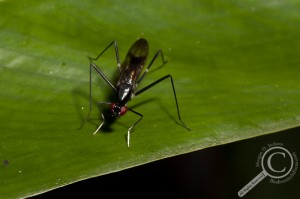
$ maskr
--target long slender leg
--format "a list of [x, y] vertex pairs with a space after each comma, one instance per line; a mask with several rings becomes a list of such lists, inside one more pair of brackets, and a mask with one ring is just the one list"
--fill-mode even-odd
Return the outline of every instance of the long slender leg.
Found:
[[187, 126], [183, 121], [180, 116], [179, 108], [177, 99], [176, 95], [175, 88], [173, 81], [173, 79], [171, 75], [167, 75], [163, 77], [150, 84], [142, 89], [136, 92], [135, 95], [136, 96], [142, 93], [151, 88], [157, 84], [168, 78], [170, 78], [172, 86], [174, 96], [176, 104], [177, 111], [178, 117], [179, 120], [186, 129], [190, 131], [191, 129], [187, 127]]
[[127, 136], [127, 144], [129, 148], [130, 145], [130, 133], [132, 132], [130, 132], [132, 128], [133, 128], [143, 119], [143, 115], [129, 108], [128, 110], [129, 110], [134, 113], [140, 116], [140, 118], [128, 129]]
[[[86, 121], [88, 119], [92, 109], [92, 69], [94, 68], [98, 73], [108, 84], [112, 89], [116, 91], [116, 89], [114, 85], [112, 83], [106, 76], [97, 66], [97, 65], [92, 62], [95, 61], [99, 59], [113, 44], [114, 46], [116, 56], [117, 64], [120, 73], [121, 69], [121, 64], [118, 51], [117, 41], [112, 41], [99, 55], [95, 58], [88, 57], [90, 61], [90, 68], [89, 91], [90, 94], [89, 97], [90, 99], [89, 110]], [[105, 122], [105, 118], [102, 112], [101, 113], [101, 114], [103, 121], [98, 127], [94, 133], [92, 134], [96, 134], [101, 128]], [[111, 102], [98, 102], [98, 104], [111, 104]]]
[[105, 76], [105, 75], [94, 63], [90, 63], [90, 73], [89, 88], [90, 96], [89, 94], [90, 102], [89, 111], [87, 116], [87, 120], [88, 119], [92, 109], [92, 69], [94, 68], [98, 73], [110, 86], [110, 87], [116, 91], [116, 89], [109, 79]]
[[156, 60], [160, 53], [162, 59], [163, 65], [167, 63], [167, 61], [165, 60], [161, 49], [159, 49], [154, 56], [146, 69], [141, 77], [138, 79], [136, 87], [139, 83], [140, 83], [148, 72], [150, 68], [153, 64], [155, 60]]
[[121, 64], [119, 56], [118, 49], [117, 41], [112, 41], [99, 55], [95, 58], [88, 57], [90, 61], [94, 60], [95, 61], [99, 59], [102, 55], [103, 54], [108, 50], [106, 49], [109, 49], [113, 44], [114, 46], [116, 56], [117, 64], [120, 72], [120, 70]]
[[121, 64], [120, 62], [118, 50], [117, 41], [112, 41], [99, 55], [95, 58], [88, 57], [90, 61], [90, 72], [89, 77], [90, 75], [89, 84], [89, 91], [90, 95], [89, 96], [90, 99], [89, 110], [87, 117], [87, 119], [88, 119], [92, 109], [92, 68], [94, 68], [100, 75], [110, 86], [111, 87], [116, 91], [116, 89], [112, 83], [111, 82], [99, 68], [93, 63], [92, 64], [93, 59], [94, 61], [99, 59], [113, 44], [114, 46], [115, 51], [116, 55], [116, 58], [119, 70], [120, 71]]
[[105, 118], [103, 114], [101, 112], [101, 114], [103, 121], [102, 122], [98, 127], [93, 134], [94, 135], [99, 131], [105, 122]]
[[[103, 120], [102, 123], [101, 123], [93, 134], [94, 135], [99, 131], [105, 122], [105, 118], [102, 112], [101, 111], [100, 109], [101, 115]], [[109, 105], [112, 103], [110, 102], [98, 102], [98, 106], [100, 104], [104, 104]]]

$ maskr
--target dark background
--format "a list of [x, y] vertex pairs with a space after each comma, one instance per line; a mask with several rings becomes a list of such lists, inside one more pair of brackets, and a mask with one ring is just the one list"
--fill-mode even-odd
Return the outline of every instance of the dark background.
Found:
[[[45, 198], [72, 197], [99, 198], [160, 198], [164, 197], [171, 198], [239, 198], [237, 192], [252, 179], [261, 172], [261, 168], [256, 168], [256, 161], [262, 147], [275, 142], [279, 143], [283, 143], [285, 148], [292, 152], [296, 152], [298, 159], [300, 158], [300, 149], [299, 145], [300, 135], [300, 128], [295, 128], [268, 135], [202, 150], [191, 153], [165, 159], [122, 171], [79, 182], [33, 197], [34, 199]], [[300, 170], [299, 168], [294, 177], [284, 184], [274, 184], [270, 183], [270, 177], [267, 177], [242, 198], [270, 198], [274, 199], [289, 198], [300, 198]]]

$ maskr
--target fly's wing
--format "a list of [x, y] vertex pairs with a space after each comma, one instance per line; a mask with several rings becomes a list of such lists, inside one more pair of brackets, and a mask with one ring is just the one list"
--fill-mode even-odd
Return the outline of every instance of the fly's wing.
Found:
[[127, 54], [124, 62], [121, 67], [121, 73], [120, 75], [119, 84], [125, 83], [129, 83], [135, 87], [134, 83], [135, 84], [141, 73], [145, 64], [148, 54], [149, 50], [149, 46], [147, 41], [145, 39], [141, 38], [134, 43], [129, 50]]

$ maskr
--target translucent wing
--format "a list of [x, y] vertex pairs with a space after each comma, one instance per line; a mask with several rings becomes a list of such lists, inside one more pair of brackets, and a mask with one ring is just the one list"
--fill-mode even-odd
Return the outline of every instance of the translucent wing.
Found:
[[146, 61], [148, 54], [149, 50], [149, 46], [147, 41], [142, 38], [138, 40], [131, 46], [121, 67], [120, 75], [120, 79], [119, 80], [118, 85], [125, 83], [132, 84], [135, 88], [135, 84], [142, 71]]

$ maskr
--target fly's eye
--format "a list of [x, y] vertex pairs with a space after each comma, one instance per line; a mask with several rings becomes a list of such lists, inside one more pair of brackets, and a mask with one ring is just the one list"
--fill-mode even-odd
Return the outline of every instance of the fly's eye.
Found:
[[122, 117], [123, 114], [124, 116], [125, 114], [126, 113], [128, 108], [126, 106], [122, 106], [119, 113]]
[[114, 116], [118, 116], [120, 111], [120, 107], [116, 104], [115, 103], [111, 103], [111, 105], [110, 109], [112, 113]]
[[111, 106], [111, 110], [113, 115], [116, 117], [122, 116], [126, 114], [128, 108], [125, 106], [121, 106], [121, 107], [117, 104], [116, 103], [112, 103]]
[[111, 105], [110, 109], [113, 113], [116, 105], [115, 103], [111, 103]]

